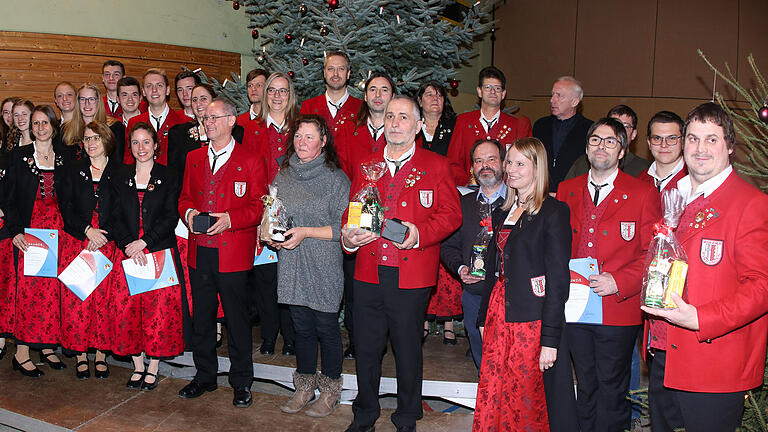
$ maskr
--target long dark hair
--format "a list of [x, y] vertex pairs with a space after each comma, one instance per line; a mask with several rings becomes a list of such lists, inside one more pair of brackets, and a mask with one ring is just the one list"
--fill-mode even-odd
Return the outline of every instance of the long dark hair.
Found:
[[451, 103], [447, 96], [447, 92], [444, 86], [440, 82], [433, 80], [424, 82], [420, 85], [416, 93], [416, 98], [419, 105], [420, 111], [423, 119], [423, 111], [421, 108], [421, 100], [424, 94], [429, 87], [434, 88], [442, 97], [444, 101], [443, 109], [439, 121], [444, 124], [446, 120], [455, 118], [457, 115], [452, 107]]
[[326, 143], [323, 149], [325, 165], [333, 170], [341, 168], [339, 157], [334, 145], [333, 136], [324, 118], [317, 115], [300, 115], [292, 126], [292, 133], [289, 139], [289, 144], [286, 150], [285, 158], [280, 168], [287, 168], [289, 165], [289, 161], [292, 155], [296, 153], [294, 146], [294, 138], [296, 132], [301, 124], [313, 124], [317, 129], [319, 133], [319, 139], [322, 141], [325, 137]]
[[[388, 82], [391, 87], [392, 96], [397, 95], [397, 89], [394, 81], [386, 72], [374, 72], [366, 79], [363, 92], [367, 93], [368, 88], [372, 80], [376, 78], [383, 78], [388, 81]], [[368, 120], [370, 113], [367, 102], [363, 100], [358, 111], [355, 123], [356, 126], [360, 126], [365, 125]]]
[[[46, 115], [52, 130], [51, 140], [55, 139], [60, 136], [60, 123], [55, 111], [53, 107], [49, 105], [45, 104], [46, 105], [38, 105], [34, 107], [30, 116], [30, 127], [32, 124], [32, 116], [36, 112], [40, 112]], [[30, 132], [32, 135], [34, 138], [34, 132]]]

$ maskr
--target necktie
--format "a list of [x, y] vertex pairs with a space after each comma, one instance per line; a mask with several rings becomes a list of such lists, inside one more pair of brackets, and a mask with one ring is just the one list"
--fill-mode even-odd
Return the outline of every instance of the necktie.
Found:
[[397, 174], [403, 162], [404, 161], [392, 161], [395, 166], [395, 170], [394, 173]]
[[594, 206], [596, 207], [598, 206], [599, 194], [600, 190], [604, 187], [608, 185], [608, 183], [603, 183], [605, 184], [598, 185], [591, 181], [590, 180], [590, 184], [595, 188], [595, 191], [593, 201]]
[[485, 118], [481, 118], [482, 121], [486, 124], [487, 128], [487, 133], [491, 133], [490, 132], [491, 129], [495, 123], [495, 120], [486, 120]]
[[108, 101], [110, 105], [111, 112], [113, 115], [116, 111], [117, 102], [115, 101], [108, 100]]
[[384, 126], [384, 125], [381, 126], [377, 128], [369, 124], [369, 129], [373, 138], [374, 138], [374, 141], [377, 141], [380, 133]]
[[340, 102], [337, 104], [329, 100], [327, 100], [328, 104], [334, 108], [336, 109], [336, 113], [332, 113], [333, 117], [339, 112], [343, 104], [344, 103]]
[[275, 123], [272, 123], [272, 125], [277, 132], [278, 134], [282, 134], [282, 127], [277, 126]]
[[222, 153], [218, 154], [213, 153], [213, 158], [212, 165], [211, 169], [214, 174], [217, 160], [222, 156], [228, 152], [224, 151]]
[[155, 117], [155, 116], [150, 114], [151, 117], [154, 121], [156, 130], [158, 133], [161, 125], [160, 119], [161, 121], [162, 116]]
[[662, 184], [676, 173], [673, 172], [666, 177], [660, 180], [658, 179], [654, 179], [655, 183], [656, 186], [659, 192], [661, 192], [662, 186]]

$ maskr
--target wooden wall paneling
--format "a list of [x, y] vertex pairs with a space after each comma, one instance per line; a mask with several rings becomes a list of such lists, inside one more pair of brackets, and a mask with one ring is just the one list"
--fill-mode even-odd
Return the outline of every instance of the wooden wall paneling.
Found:
[[[711, 99], [712, 91], [713, 73], [696, 52], [700, 47], [711, 60], [721, 64], [726, 60], [732, 65], [737, 65], [738, 48], [739, 0], [701, 0], [695, 1], [659, 0], [659, 12], [654, 71], [654, 81], [653, 96], [664, 97]], [[726, 90], [718, 85], [718, 90]]]
[[[768, 44], [766, 44], [766, 22], [768, 22], [768, 3], [764, 0], [740, 0], [739, 10], [738, 43], [738, 78], [740, 83], [748, 88], [754, 88], [757, 84], [753, 72], [746, 59], [749, 54], [753, 54], [756, 63], [764, 77], [768, 77]], [[722, 63], [715, 63], [720, 69]], [[723, 87], [718, 86], [718, 90], [722, 91]], [[722, 86], [728, 86], [724, 82]], [[740, 96], [738, 100], [744, 100]]]
[[630, 2], [618, 2], [611, 0], [591, 0], [579, 2], [575, 55], [575, 76], [583, 82], [585, 94], [601, 96], [633, 96], [646, 97], [651, 95], [652, 88], [655, 28], [656, 24], [656, 0], [637, 0]]

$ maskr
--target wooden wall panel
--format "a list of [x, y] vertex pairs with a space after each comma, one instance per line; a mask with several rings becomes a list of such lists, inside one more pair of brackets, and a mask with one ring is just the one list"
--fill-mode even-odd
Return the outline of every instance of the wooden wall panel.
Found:
[[[59, 81], [70, 81], [77, 87], [88, 80], [101, 86], [101, 64], [108, 59], [116, 59], [124, 63], [127, 75], [134, 76], [140, 80], [145, 70], [153, 66], [165, 69], [171, 82], [183, 65], [191, 69], [201, 68], [209, 76], [222, 81], [233, 73], [240, 74], [240, 54], [234, 53], [163, 44], [74, 36], [16, 32], [0, 32], [0, 99], [10, 96], [20, 96], [28, 98], [37, 103], [53, 103], [53, 89]], [[178, 103], [172, 90], [170, 105], [177, 109]]]

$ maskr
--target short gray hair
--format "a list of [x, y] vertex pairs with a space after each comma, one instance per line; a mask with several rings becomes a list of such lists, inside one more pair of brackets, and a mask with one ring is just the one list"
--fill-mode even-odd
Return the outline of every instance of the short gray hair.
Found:
[[391, 99], [387, 105], [392, 102], [398, 100], [403, 100], [408, 102], [412, 105], [414, 114], [414, 118], [417, 120], [421, 120], [421, 115], [420, 108], [417, 102], [411, 97], [404, 95], [394, 95]]
[[229, 115], [237, 116], [237, 109], [235, 105], [229, 98], [223, 97], [216, 97], [211, 103], [217, 102], [221, 102], [226, 113]]
[[580, 81], [575, 78], [571, 76], [562, 76], [557, 78], [555, 82], [559, 82], [563, 81], [568, 82], [572, 85], [577, 94], [578, 100], [581, 101], [583, 97], [583, 90], [581, 81]]

